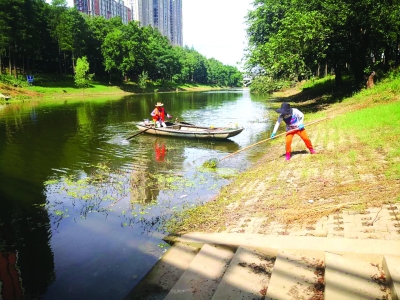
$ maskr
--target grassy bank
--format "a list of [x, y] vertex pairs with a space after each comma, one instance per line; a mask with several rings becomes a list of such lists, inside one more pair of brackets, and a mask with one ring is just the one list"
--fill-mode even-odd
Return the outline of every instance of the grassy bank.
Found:
[[[12, 97], [6, 102], [14, 102], [30, 100], [45, 100], [49, 99], [56, 100], [61, 100], [75, 98], [83, 98], [87, 99], [110, 95], [123, 95], [147, 93], [173, 92], [194, 91], [200, 91], [217, 89], [221, 89], [225, 87], [216, 86], [193, 84], [157, 83], [149, 82], [145, 89], [139, 88], [136, 83], [129, 82], [115, 85], [99, 82], [92, 82], [89, 88], [80, 89], [75, 86], [72, 79], [66, 80], [58, 79], [52, 80], [47, 78], [39, 79], [30, 87], [25, 81], [0, 81], [0, 93]], [[6, 101], [0, 98], [0, 103]]]
[[[274, 222], [290, 227], [308, 224], [312, 225], [321, 218], [342, 210], [364, 211], [369, 207], [376, 207], [386, 203], [400, 202], [400, 142], [398, 138], [400, 131], [400, 76], [394, 74], [388, 78], [378, 83], [373, 89], [365, 90], [355, 93], [346, 88], [332, 90], [333, 82], [329, 80], [316, 81], [312, 84], [307, 83], [297, 88], [280, 92], [277, 98], [271, 102], [272, 109], [279, 107], [282, 102], [287, 102], [305, 112], [306, 124], [323, 117], [331, 117], [328, 120], [306, 128], [318, 154], [310, 155], [299, 138], [295, 136], [292, 148], [292, 158], [289, 162], [284, 159], [284, 138], [279, 138], [259, 146], [265, 148], [265, 155], [251, 168], [238, 176], [211, 201], [204, 205], [176, 213], [168, 225], [168, 231], [174, 234], [197, 231], [204, 232], [222, 232], [228, 227], [238, 226], [239, 219], [255, 217], [266, 217], [265, 227]], [[218, 167], [222, 167], [224, 162], [220, 162]]]

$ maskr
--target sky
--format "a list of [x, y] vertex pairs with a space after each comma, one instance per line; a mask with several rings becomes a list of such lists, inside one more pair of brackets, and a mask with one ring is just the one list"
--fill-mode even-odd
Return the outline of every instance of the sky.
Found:
[[183, 22], [183, 44], [193, 48], [200, 53], [208, 58], [213, 57], [223, 63], [239, 67], [241, 66], [236, 63], [240, 62], [244, 54], [244, 50], [247, 46], [246, 31], [245, 17], [248, 11], [252, 9], [252, 4], [253, 0], [183, 0], [182, 8]]
[[[214, 58], [226, 65], [230, 65], [235, 66], [241, 69], [240, 62], [244, 54], [244, 50], [247, 44], [246, 33], [245, 17], [248, 11], [252, 9], [252, 4], [253, 0], [183, 0], [182, 6], [183, 24], [183, 44], [193, 48], [207, 58]], [[73, 6], [73, 0], [67, 0], [69, 6]]]

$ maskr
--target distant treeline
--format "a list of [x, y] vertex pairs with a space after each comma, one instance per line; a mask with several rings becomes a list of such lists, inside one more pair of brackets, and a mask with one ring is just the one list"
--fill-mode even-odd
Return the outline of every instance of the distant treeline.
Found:
[[400, 2], [395, 0], [254, 0], [254, 10], [250, 12], [247, 17], [249, 44], [249, 50], [247, 54], [248, 62], [247, 68], [264, 78], [264, 83], [281, 80], [299, 80], [313, 76], [324, 75], [332, 70], [335, 75], [336, 84], [340, 84], [344, 75], [350, 78], [358, 85], [365, 84], [366, 77], [374, 71], [383, 73], [400, 64]]
[[186, 47], [172, 46], [166, 37], [162, 36], [157, 29], [149, 27], [142, 27], [136, 22], [132, 21], [125, 25], [120, 18], [114, 18], [107, 20], [102, 17], [90, 17], [80, 13], [74, 8], [68, 8], [65, 0], [54, 0], [50, 5], [43, 0], [0, 0], [0, 74], [9, 74], [13, 76], [31, 74], [54, 74], [73, 75], [77, 58], [86, 56], [90, 66], [90, 73], [94, 73], [96, 79], [101, 80], [113, 81], [122, 79], [136, 81], [140, 74], [147, 74], [149, 79], [155, 81], [159, 80], [183, 83], [189, 82], [193, 83], [212, 84], [224, 86], [242, 86], [242, 74], [236, 67], [225, 65], [213, 58], [208, 59], [193, 49]]

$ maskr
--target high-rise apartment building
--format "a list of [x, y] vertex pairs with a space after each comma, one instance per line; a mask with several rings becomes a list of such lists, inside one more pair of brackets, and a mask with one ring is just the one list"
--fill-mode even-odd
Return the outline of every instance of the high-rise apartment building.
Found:
[[123, 0], [74, 0], [74, 4], [78, 11], [85, 13], [91, 16], [102, 16], [108, 19], [117, 16], [121, 17], [123, 23], [126, 24], [133, 20], [139, 21], [142, 26], [151, 26], [158, 29], [160, 33], [168, 38], [173, 45], [183, 46], [182, 25], [182, 0], [128, 0], [128, 7], [125, 6]]
[[158, 29], [160, 33], [167, 37], [173, 45], [183, 45], [182, 32], [182, 0], [129, 0], [129, 5], [132, 12], [133, 19], [139, 21], [142, 26], [151, 26]]
[[91, 16], [102, 16], [108, 19], [118, 16], [121, 17], [123, 23], [126, 24], [132, 20], [132, 15], [131, 8], [125, 7], [123, 0], [74, 0], [74, 4], [78, 11], [85, 13]]

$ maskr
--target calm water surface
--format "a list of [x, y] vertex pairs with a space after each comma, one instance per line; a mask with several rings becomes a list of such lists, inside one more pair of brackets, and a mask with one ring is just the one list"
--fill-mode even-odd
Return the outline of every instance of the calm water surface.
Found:
[[[230, 180], [228, 175], [244, 169], [250, 165], [249, 157], [264, 151], [266, 146], [259, 146], [220, 162], [216, 172], [203, 171], [201, 167], [206, 160], [220, 158], [267, 137], [270, 126], [265, 98], [250, 95], [247, 89], [225, 91], [193, 93], [173, 93], [131, 96], [120, 99], [68, 101], [61, 103], [27, 103], [0, 106], [0, 295], [5, 299], [123, 299], [156, 262], [168, 246], [162, 239], [168, 233], [163, 230], [164, 221], [176, 210], [208, 201]], [[206, 126], [243, 126], [246, 130], [227, 141], [204, 141], [163, 138], [142, 134], [127, 142], [126, 138], [138, 131], [133, 124], [148, 117], [156, 102], [163, 102], [167, 112], [183, 121]]]

